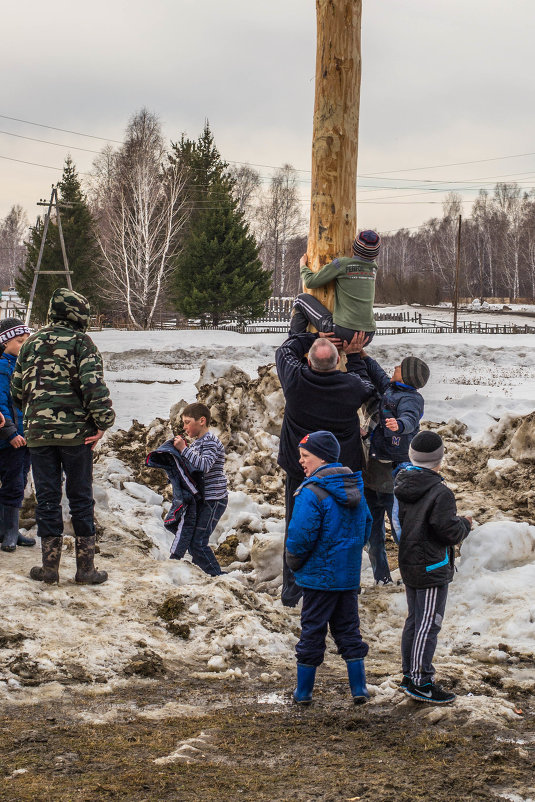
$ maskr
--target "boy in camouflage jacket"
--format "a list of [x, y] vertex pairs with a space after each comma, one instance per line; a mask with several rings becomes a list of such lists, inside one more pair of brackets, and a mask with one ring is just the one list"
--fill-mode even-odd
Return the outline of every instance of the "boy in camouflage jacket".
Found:
[[107, 573], [94, 568], [95, 535], [92, 484], [92, 449], [107, 429], [113, 425], [115, 415], [104, 378], [102, 361], [99, 351], [86, 333], [90, 318], [89, 304], [85, 297], [69, 289], [59, 288], [52, 294], [48, 314], [49, 324], [28, 339], [21, 349], [11, 382], [13, 402], [22, 409], [27, 443], [30, 449], [37, 502], [36, 518], [42, 547], [43, 566], [31, 568], [30, 577], [52, 584], [59, 581], [59, 564], [61, 555], [63, 524], [61, 504], [63, 471], [66, 478], [66, 489], [75, 537], [77, 571], [75, 581], [87, 584], [99, 584], [107, 579]]

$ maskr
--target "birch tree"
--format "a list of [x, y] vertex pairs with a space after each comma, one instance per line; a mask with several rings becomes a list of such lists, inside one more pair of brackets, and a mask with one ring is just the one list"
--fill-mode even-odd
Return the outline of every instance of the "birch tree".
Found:
[[103, 278], [111, 299], [124, 310], [130, 324], [137, 329], [150, 329], [163, 291], [174, 268], [173, 261], [179, 251], [178, 235], [188, 219], [188, 206], [185, 195], [185, 170], [179, 162], [171, 163], [164, 148], [159, 119], [144, 108], [133, 117], [127, 129], [125, 143], [114, 155], [107, 151], [96, 165], [96, 171], [100, 176], [94, 196], [98, 207], [98, 225], [97, 238], [102, 257]]

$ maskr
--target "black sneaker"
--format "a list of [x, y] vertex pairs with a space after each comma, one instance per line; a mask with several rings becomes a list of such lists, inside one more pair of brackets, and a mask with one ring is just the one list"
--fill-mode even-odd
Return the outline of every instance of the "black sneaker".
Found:
[[408, 688], [411, 683], [410, 677], [405, 675], [404, 675], [398, 687], [400, 691], [404, 691], [407, 687]]
[[443, 690], [440, 686], [430, 682], [422, 685], [416, 685], [411, 680], [404, 690], [405, 694], [416, 700], [433, 704], [447, 704], [453, 702], [456, 697], [454, 693]]
[[385, 578], [380, 580], [376, 580], [375, 583], [376, 586], [387, 586], [393, 584], [393, 581], [391, 577], [387, 577]]

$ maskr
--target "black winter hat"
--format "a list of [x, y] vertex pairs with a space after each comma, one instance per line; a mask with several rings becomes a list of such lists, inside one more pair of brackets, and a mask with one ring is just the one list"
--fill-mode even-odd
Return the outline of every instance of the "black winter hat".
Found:
[[436, 432], [425, 430], [418, 433], [413, 439], [409, 448], [409, 458], [414, 465], [420, 467], [425, 467], [436, 466], [442, 461], [444, 454], [444, 445], [442, 439]]
[[0, 321], [0, 346], [4, 346], [7, 342], [15, 337], [31, 333], [30, 329], [19, 319], [13, 317], [11, 318], [6, 318]]
[[299, 447], [303, 448], [328, 463], [337, 462], [340, 454], [340, 446], [336, 437], [330, 432], [322, 430], [317, 432], [311, 433], [304, 436], [299, 443]]
[[430, 370], [427, 364], [422, 360], [416, 357], [410, 356], [403, 359], [401, 363], [401, 371], [403, 383], [411, 386], [417, 389], [424, 387], [429, 378]]

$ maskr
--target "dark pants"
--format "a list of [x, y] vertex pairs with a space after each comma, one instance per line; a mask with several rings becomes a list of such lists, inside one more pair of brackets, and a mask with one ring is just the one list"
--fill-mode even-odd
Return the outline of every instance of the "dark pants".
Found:
[[[301, 293], [294, 299], [293, 310], [290, 326], [290, 333], [294, 334], [301, 333], [306, 331], [309, 323], [313, 325], [319, 332], [334, 332], [335, 337], [343, 341], [350, 342], [357, 330], [349, 329], [338, 325], [333, 322], [332, 312], [327, 309], [316, 297], [306, 293]], [[369, 344], [373, 338], [375, 331], [368, 331], [366, 344]]]
[[430, 588], [418, 589], [405, 585], [408, 608], [408, 614], [403, 630], [401, 643], [402, 663], [403, 674], [410, 677], [414, 684], [422, 685], [432, 681], [435, 673], [432, 661], [437, 643], [438, 634], [441, 628], [448, 594], [448, 584]]
[[71, 446], [46, 446], [30, 448], [32, 468], [37, 502], [36, 517], [39, 537], [57, 537], [63, 534], [63, 520], [61, 503], [62, 493], [62, 473], [66, 479], [65, 485], [75, 537], [89, 537], [95, 534], [93, 511], [94, 504], [92, 488], [93, 456], [90, 445], [83, 445]]
[[7, 447], [0, 449], [0, 505], [18, 508], [22, 506], [27, 479], [30, 466], [30, 450], [25, 446], [18, 448], [8, 445]]
[[294, 493], [305, 478], [297, 479], [287, 474], [286, 476], [285, 495], [285, 529], [283, 559], [283, 583], [281, 593], [281, 600], [283, 605], [289, 607], [295, 607], [298, 603], [302, 596], [302, 590], [296, 583], [294, 574], [287, 564], [286, 559], [286, 543], [288, 535], [288, 528], [293, 512], [295, 500]]
[[362, 640], [358, 610], [358, 590], [338, 591], [324, 591], [304, 588], [303, 593], [303, 603], [301, 615], [301, 637], [296, 646], [297, 662], [317, 667], [323, 662], [326, 645], [326, 636], [328, 625], [340, 655], [345, 660], [362, 659], [368, 654], [368, 645]]
[[191, 503], [196, 506], [195, 522], [191, 520], [189, 509], [186, 515], [188, 519], [185, 523], [176, 548], [170, 558], [174, 559], [180, 559], [189, 551], [193, 563], [199, 567], [206, 573], [212, 576], [217, 576], [222, 573], [221, 568], [209, 544], [210, 537], [216, 526], [226, 509], [228, 502], [228, 497], [221, 499], [212, 499], [199, 502], [195, 500]]
[[383, 493], [365, 487], [365, 496], [372, 518], [371, 532], [368, 547], [368, 551], [375, 582], [391, 580], [390, 570], [388, 564], [385, 546], [385, 514], [388, 515], [393, 533], [392, 514], [392, 509], [394, 498], [393, 493]]

